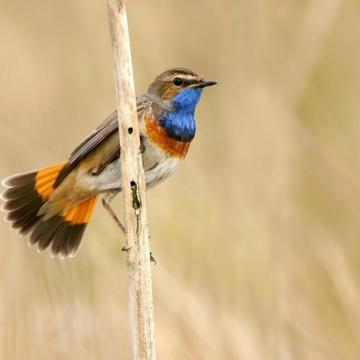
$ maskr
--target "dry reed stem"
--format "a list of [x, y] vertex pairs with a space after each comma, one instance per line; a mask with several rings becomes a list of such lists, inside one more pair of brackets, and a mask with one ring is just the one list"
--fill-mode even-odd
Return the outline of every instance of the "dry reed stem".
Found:
[[155, 359], [154, 327], [151, 270], [149, 244], [149, 237], [146, 207], [144, 172], [141, 159], [139, 134], [131, 56], [126, 10], [123, 0], [108, 0], [108, 11], [111, 31], [117, 95], [117, 105], [121, 151], [121, 172], [122, 190], [124, 198], [125, 214], [125, 224], [128, 249], [127, 253], [130, 322], [132, 338], [133, 359]]

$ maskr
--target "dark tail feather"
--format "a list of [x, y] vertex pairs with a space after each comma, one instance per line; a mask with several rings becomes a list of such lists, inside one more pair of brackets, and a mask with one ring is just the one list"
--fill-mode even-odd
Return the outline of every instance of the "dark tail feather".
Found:
[[51, 253], [54, 257], [59, 254], [64, 257], [69, 256], [74, 256], [76, 253], [80, 244], [82, 236], [85, 230], [87, 223], [79, 224], [73, 224], [67, 221], [66, 222], [62, 216], [56, 216], [46, 221], [39, 221], [35, 226], [30, 238], [30, 245], [38, 244], [38, 251], [42, 251], [51, 245]]
[[46, 200], [42, 198], [35, 189], [37, 172], [31, 172], [13, 176], [6, 179], [1, 184], [6, 188], [1, 195], [2, 198], [5, 202], [2, 208], [3, 211], [7, 212], [5, 219], [12, 223], [12, 228], [19, 230], [19, 233], [23, 235], [27, 233], [40, 218], [37, 214], [40, 208]]
[[39, 251], [44, 250], [51, 245], [51, 251], [53, 255], [74, 256], [80, 244], [81, 239], [96, 203], [96, 197], [91, 198], [73, 208], [65, 214], [57, 215], [52, 217], [44, 222], [42, 215], [38, 215], [40, 209], [54, 190], [54, 184], [57, 177], [64, 164], [60, 164], [36, 172], [32, 172], [16, 175], [5, 179], [2, 183], [5, 189], [1, 196], [4, 201], [2, 210], [7, 212], [6, 220], [12, 223], [12, 228], [18, 229], [19, 233], [23, 235], [31, 231], [29, 242], [32, 245], [37, 244]]

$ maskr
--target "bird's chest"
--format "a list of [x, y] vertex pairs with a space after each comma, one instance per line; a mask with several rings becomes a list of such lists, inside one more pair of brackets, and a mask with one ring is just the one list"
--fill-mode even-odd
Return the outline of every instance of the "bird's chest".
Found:
[[180, 162], [180, 158], [173, 157], [168, 154], [160, 147], [152, 141], [146, 136], [142, 136], [142, 144], [143, 150], [142, 157], [143, 165], [145, 172], [145, 180], [147, 187], [151, 187], [161, 182], [174, 173]]
[[142, 156], [145, 173], [146, 182], [148, 187], [156, 184], [164, 180], [174, 172], [182, 159], [186, 157], [192, 137], [181, 138], [178, 136], [172, 136], [169, 132], [160, 122], [156, 120], [152, 112], [150, 111], [145, 115], [144, 120], [141, 125], [141, 140], [143, 152]]
[[[155, 119], [153, 114], [150, 113], [145, 117], [142, 128], [142, 132], [144, 137], [147, 142], [156, 153], [158, 150], [166, 156], [169, 157], [179, 159], [184, 159], [186, 156], [192, 139], [194, 135], [189, 137], [186, 129], [182, 131], [186, 136], [181, 137], [179, 134], [175, 135], [163, 124]], [[171, 129], [174, 131], [174, 128]]]

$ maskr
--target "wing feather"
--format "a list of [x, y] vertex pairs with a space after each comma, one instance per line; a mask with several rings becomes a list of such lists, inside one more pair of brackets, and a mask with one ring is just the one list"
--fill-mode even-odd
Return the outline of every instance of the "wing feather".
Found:
[[[96, 128], [77, 146], [71, 154], [66, 165], [64, 167], [60, 172], [54, 184], [54, 187], [58, 187], [61, 183], [72, 170], [96, 148], [102, 143], [111, 135], [116, 131], [118, 131], [117, 111], [115, 111], [110, 115]], [[151, 105], [150, 101], [143, 97], [139, 97], [137, 100], [137, 107], [138, 119], [142, 119], [141, 118], [143, 111]], [[106, 162], [110, 159], [104, 159], [104, 162]]]

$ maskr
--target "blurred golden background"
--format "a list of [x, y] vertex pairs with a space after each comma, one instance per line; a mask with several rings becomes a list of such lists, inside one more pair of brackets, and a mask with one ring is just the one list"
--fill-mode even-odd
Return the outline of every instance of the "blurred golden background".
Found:
[[[137, 93], [142, 93], [157, 74], [172, 66], [190, 66], [220, 84], [206, 91], [197, 111], [198, 132], [187, 159], [175, 176], [148, 193], [151, 245], [158, 262], [153, 271], [158, 359], [281, 359], [360, 359], [360, 141], [360, 49], [360, 0], [306, 0], [200, 1], [127, 1]], [[0, 90], [1, 130], [0, 177], [45, 166], [64, 160], [78, 143], [115, 108], [115, 94], [106, 1], [1, 1], [0, 26]], [[1, 221], [0, 229], [0, 360], [79, 359], [130, 359], [126, 269], [122, 235], [99, 205], [75, 259], [51, 259], [47, 253], [38, 254]], [[121, 209], [121, 196], [115, 207]]]

